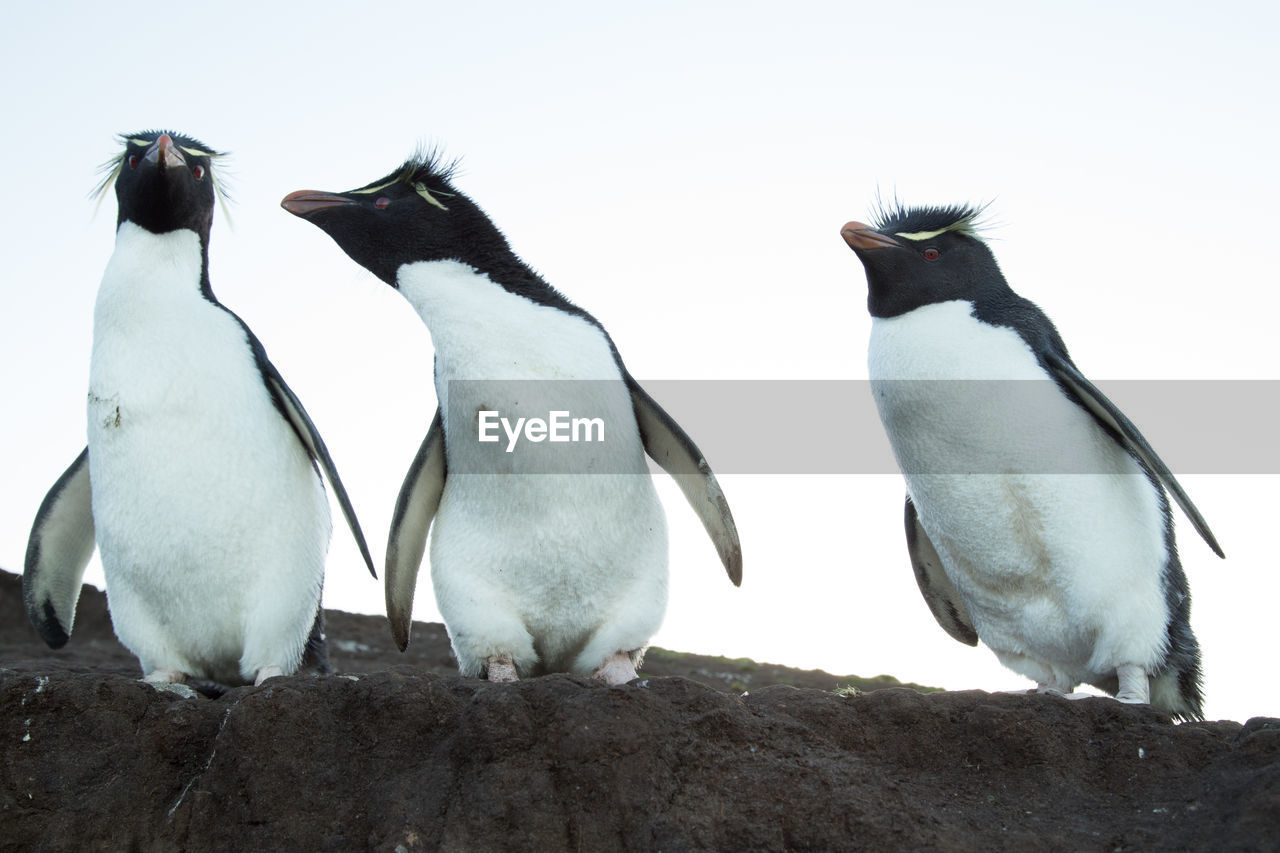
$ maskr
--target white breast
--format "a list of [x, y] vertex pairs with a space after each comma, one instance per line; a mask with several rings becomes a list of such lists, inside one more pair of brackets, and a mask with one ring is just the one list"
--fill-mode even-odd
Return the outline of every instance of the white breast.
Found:
[[[534, 642], [544, 665], [554, 669], [580, 669], [575, 658], [592, 658], [595, 643], [608, 648], [604, 654], [642, 647], [660, 623], [666, 605], [666, 522], [648, 473], [630, 399], [604, 332], [583, 318], [515, 296], [465, 264], [447, 261], [411, 264], [401, 269], [398, 285], [430, 329], [436, 352], [436, 391], [445, 415], [448, 479], [431, 537], [431, 565], [438, 603], [449, 627], [464, 673], [472, 674], [489, 648], [517, 646], [516, 665], [526, 665]], [[505, 454], [501, 445], [482, 445], [475, 439], [475, 413], [482, 408], [512, 416], [545, 417], [553, 406], [581, 417], [601, 418], [606, 426], [604, 444], [522, 446], [525, 453]], [[458, 637], [480, 638], [470, 646]]]
[[1157, 494], [1138, 464], [1047, 378], [1029, 347], [1014, 330], [977, 321], [968, 302], [954, 301], [926, 306], [893, 319], [874, 318], [868, 359], [873, 395], [922, 522], [973, 617], [980, 637], [1008, 662], [1024, 654], [1083, 677], [1084, 672], [1111, 672], [1117, 663], [1151, 664], [1162, 655], [1167, 617], [1161, 578], [1166, 560], [1163, 517]]
[[[144, 663], [231, 681], [250, 677], [264, 664], [294, 668], [317, 604], [329, 534], [328, 500], [301, 444], [275, 408], [258, 371], [244, 331], [232, 316], [200, 295], [200, 240], [190, 230], [157, 235], [126, 222], [122, 225], [96, 301], [88, 406], [88, 431], [94, 515], [116, 632]], [[268, 623], [267, 637], [245, 629], [246, 623]]]

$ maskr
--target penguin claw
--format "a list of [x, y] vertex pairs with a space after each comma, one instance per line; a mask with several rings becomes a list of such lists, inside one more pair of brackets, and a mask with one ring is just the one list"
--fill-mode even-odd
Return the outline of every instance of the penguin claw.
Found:
[[1148, 675], [1142, 667], [1130, 664], [1125, 664], [1117, 667], [1117, 675], [1119, 687], [1115, 697], [1118, 701], [1128, 704], [1150, 704], [1150, 692]]
[[1059, 682], [1057, 683], [1037, 682], [1037, 686], [1034, 691], [1037, 694], [1046, 694], [1059, 696], [1067, 698], [1086, 698], [1089, 694], [1077, 693], [1073, 692], [1076, 684]]
[[511, 656], [503, 654], [489, 657], [486, 668], [487, 678], [490, 682], [514, 682], [519, 680], [513, 660]]
[[159, 669], [146, 674], [140, 681], [151, 686], [156, 690], [171, 693], [186, 699], [196, 698], [200, 695], [196, 690], [186, 685], [187, 675], [183, 672], [176, 670], [169, 670]]
[[268, 679], [276, 677], [280, 677], [284, 675], [283, 669], [279, 666], [271, 665], [259, 669], [255, 679], [254, 686], [260, 686]]
[[161, 692], [170, 693], [184, 699], [193, 699], [200, 698], [201, 694], [196, 690], [189, 686], [183, 683], [167, 682], [155, 682], [150, 684], [154, 689]]
[[142, 680], [147, 683], [155, 685], [166, 684], [183, 684], [187, 679], [187, 674], [179, 670], [163, 669], [156, 669], [146, 674]]
[[608, 657], [595, 672], [593, 677], [604, 681], [611, 686], [625, 684], [637, 678], [637, 672], [629, 654], [625, 652], [619, 651]]

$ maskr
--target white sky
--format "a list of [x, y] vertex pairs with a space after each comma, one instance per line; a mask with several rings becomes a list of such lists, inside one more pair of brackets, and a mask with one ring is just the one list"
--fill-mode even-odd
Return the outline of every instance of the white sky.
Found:
[[[86, 197], [118, 134], [163, 125], [233, 153], [233, 224], [216, 219], [211, 246], [214, 291], [251, 325], [326, 437], [380, 565], [395, 494], [434, 409], [429, 334], [404, 300], [348, 260], [323, 233], [277, 207], [295, 188], [346, 190], [387, 173], [422, 140], [465, 158], [459, 187], [486, 209], [524, 259], [605, 324], [638, 379], [862, 379], [869, 323], [862, 270], [837, 233], [845, 220], [865, 218], [877, 189], [915, 203], [994, 200], [995, 250], [1012, 285], [1054, 317], [1080, 367], [1094, 379], [1279, 379], [1273, 340], [1280, 128], [1274, 91], [1280, 70], [1273, 42], [1280, 16], [1273, 4], [1085, 3], [1049, 10], [1032, 3], [796, 3], [655, 4], [615, 11], [598, 4], [263, 4], [145, 7], [31, 4], [8, 11], [0, 42], [3, 299], [0, 566], [19, 572], [31, 521], [47, 488], [85, 444], [84, 405], [96, 288], [113, 244], [114, 200], [95, 215]], [[1013, 689], [1029, 686], [986, 651], [956, 644], [932, 620], [909, 571], [901, 528], [902, 481], [897, 476], [733, 476], [722, 477], [743, 537], [745, 585], [733, 590], [692, 514], [668, 479], [659, 483], [671, 526], [671, 606], [657, 645], [962, 688]], [[1184, 523], [1179, 538], [1193, 592], [1193, 624], [1203, 645], [1210, 717], [1280, 716], [1272, 621], [1280, 591], [1272, 534], [1277, 480], [1276, 474], [1182, 477], [1229, 556], [1219, 562]], [[382, 589], [365, 574], [336, 513], [325, 604], [356, 612], [381, 613]], [[764, 401], [758, 417], [810, 421], [817, 436], [840, 437], [820, 411], [772, 411]], [[437, 620], [424, 567], [415, 617]], [[1140, 424], [1159, 449], [1159, 424]]]

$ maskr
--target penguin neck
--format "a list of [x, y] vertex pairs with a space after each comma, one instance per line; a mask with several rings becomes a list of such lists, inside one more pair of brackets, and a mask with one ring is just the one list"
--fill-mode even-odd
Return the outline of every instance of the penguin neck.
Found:
[[554, 300], [532, 298], [494, 281], [490, 276], [459, 260], [419, 261], [399, 267], [396, 285], [429, 328], [437, 358], [437, 379], [564, 378], [597, 379], [618, 378], [619, 372], [611, 342], [598, 322], [548, 288], [549, 292], [570, 307], [567, 311]]
[[192, 353], [204, 347], [203, 333], [228, 311], [206, 297], [207, 272], [201, 243], [195, 231], [179, 230], [158, 234], [126, 221], [118, 229], [115, 249], [102, 276], [95, 303], [91, 387], [109, 391], [118, 384], [111, 372], [121, 365], [136, 365], [138, 359], [155, 361], [143, 371], [155, 373], [171, 370], [176, 352]]
[[873, 383], [888, 380], [926, 380], [919, 388], [928, 390], [930, 380], [1042, 380], [1046, 377], [1033, 351], [1015, 329], [987, 322], [977, 317], [974, 303], [961, 299], [929, 304], [890, 318], [873, 317], [868, 350], [868, 371]]
[[[208, 268], [208, 250], [207, 235], [200, 235], [189, 229], [179, 229], [157, 234], [127, 220], [119, 224], [113, 253], [104, 274], [103, 287], [107, 287], [109, 282], [121, 282], [139, 296], [156, 299], [179, 299], [195, 294], [212, 303], [219, 304], [212, 291]], [[189, 282], [195, 289], [186, 287]]]
[[101, 289], [109, 294], [118, 288], [124, 290], [121, 296], [162, 301], [180, 300], [196, 296], [215, 302], [209, 280], [206, 244], [193, 230], [183, 229], [157, 234], [126, 220], [118, 228], [114, 250], [105, 272]]

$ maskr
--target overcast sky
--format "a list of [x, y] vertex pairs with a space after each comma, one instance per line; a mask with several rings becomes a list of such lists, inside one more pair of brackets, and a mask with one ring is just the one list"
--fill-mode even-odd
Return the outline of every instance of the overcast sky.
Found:
[[[1279, 231], [1276, 9], [1272, 4], [1113, 4], [943, 3], [770, 3], [713, 4], [512, 4], [332, 3], [139, 6], [29, 4], [8, 11], [0, 39], [3, 286], [0, 566], [19, 572], [34, 511], [50, 485], [85, 444], [84, 409], [95, 293], [114, 241], [114, 197], [96, 213], [87, 196], [119, 133], [166, 126], [228, 151], [233, 207], [213, 225], [210, 268], [215, 292], [253, 327], [327, 439], [380, 566], [396, 492], [435, 407], [428, 331], [400, 296], [348, 260], [322, 232], [277, 207], [292, 189], [352, 189], [386, 173], [422, 142], [464, 159], [458, 186], [484, 207], [526, 261], [605, 324], [639, 380], [865, 379], [868, 330], [863, 270], [838, 235], [844, 221], [866, 218], [877, 192], [920, 204], [991, 200], [992, 245], [1012, 286], [1054, 317], [1081, 370], [1098, 380], [1275, 380], [1276, 235]], [[902, 479], [894, 474], [751, 474], [736, 470], [721, 477], [743, 537], [744, 586], [734, 590], [678, 490], [659, 481], [671, 528], [671, 609], [657, 645], [960, 688], [1015, 689], [1030, 686], [986, 651], [956, 644], [934, 622], [914, 585], [901, 532]], [[1229, 556], [1220, 562], [1179, 517], [1180, 545], [1193, 593], [1192, 622], [1203, 646], [1210, 717], [1280, 716], [1272, 624], [1280, 588], [1274, 544], [1276, 465], [1257, 474], [1224, 466], [1181, 478]], [[364, 573], [346, 529], [336, 526], [327, 575], [326, 606], [381, 613], [382, 589]], [[785, 407], [766, 398], [710, 427], [721, 434], [748, 418], [766, 456], [786, 458], [758, 423], [812, 424], [814, 440], [841, 441], [843, 427], [823, 406]], [[1212, 412], [1192, 398], [1186, 414], [1206, 424], [1206, 440], [1246, 458], [1256, 451], [1229, 427], [1235, 411]], [[1247, 392], [1274, 436], [1277, 385], [1258, 381]], [[415, 617], [438, 620], [424, 569]], [[1141, 426], [1159, 450], [1176, 414]], [[693, 434], [708, 449], [719, 436]]]

